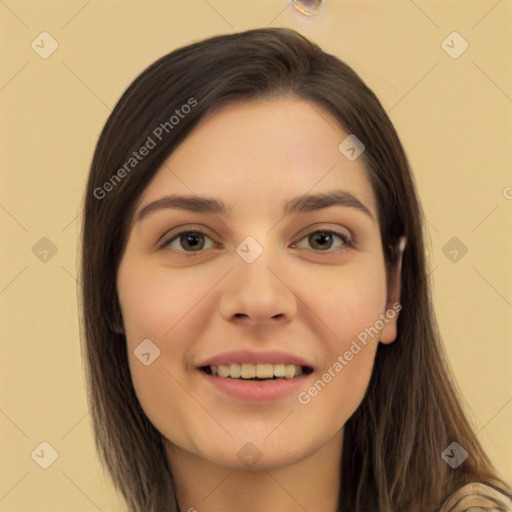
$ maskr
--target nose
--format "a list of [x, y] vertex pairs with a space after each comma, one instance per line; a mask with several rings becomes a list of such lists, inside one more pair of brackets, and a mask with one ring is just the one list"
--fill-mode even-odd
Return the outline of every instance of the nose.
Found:
[[291, 322], [297, 313], [297, 299], [290, 274], [283, 270], [283, 266], [277, 263], [278, 254], [265, 250], [253, 263], [247, 263], [236, 255], [235, 268], [230, 272], [225, 280], [219, 307], [221, 316], [227, 321], [254, 326], [260, 326], [277, 322], [283, 324]]

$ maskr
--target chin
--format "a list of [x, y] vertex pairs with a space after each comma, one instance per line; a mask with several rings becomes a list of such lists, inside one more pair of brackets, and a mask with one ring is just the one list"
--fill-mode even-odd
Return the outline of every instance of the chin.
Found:
[[214, 446], [207, 446], [195, 454], [206, 459], [213, 464], [223, 466], [232, 470], [253, 472], [278, 470], [297, 463], [316, 452], [320, 447], [321, 443], [316, 447], [309, 441], [304, 440], [304, 446], [301, 445], [299, 440], [294, 441], [288, 436], [277, 437], [271, 441], [263, 435], [259, 438], [254, 435], [251, 442], [249, 436], [243, 441], [234, 439]]
[[[209, 460], [214, 464], [238, 471], [258, 472], [275, 471], [293, 465], [303, 459], [297, 455], [286, 453], [278, 454], [275, 453], [271, 455], [263, 451], [252, 448], [251, 450], [247, 444], [239, 450], [236, 456], [233, 456], [233, 453], [214, 454]], [[246, 453], [242, 452], [246, 449]], [[240, 459], [238, 456], [240, 453]]]

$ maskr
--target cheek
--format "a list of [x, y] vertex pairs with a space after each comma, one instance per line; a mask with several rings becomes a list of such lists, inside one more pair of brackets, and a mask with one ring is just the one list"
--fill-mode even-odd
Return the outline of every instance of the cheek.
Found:
[[[172, 330], [180, 328], [185, 322], [189, 328], [201, 330], [201, 319], [206, 319], [204, 308], [205, 301], [201, 302], [212, 285], [210, 276], [203, 275], [197, 268], [190, 271], [183, 269], [178, 270], [154, 266], [136, 266], [126, 262], [120, 268], [118, 275], [118, 290], [120, 303], [126, 330], [133, 342], [147, 338], [163, 341], [172, 335]], [[196, 313], [201, 309], [201, 315]]]
[[[126, 265], [124, 271], [120, 271], [118, 282], [119, 297], [125, 326], [130, 369], [135, 390], [143, 408], [169, 403], [165, 395], [171, 389], [179, 396], [183, 393], [172, 376], [176, 376], [181, 383], [183, 379], [183, 366], [192, 341], [201, 337], [201, 332], [208, 329], [207, 322], [212, 312], [207, 310], [209, 303], [204, 299], [212, 284], [210, 279], [202, 278], [196, 270], [193, 276], [185, 271], [173, 272], [169, 269], [153, 269], [146, 267], [140, 269]], [[147, 366], [136, 356], [150, 352], [150, 356], [141, 357], [154, 362]], [[153, 359], [153, 354], [159, 354]], [[149, 348], [141, 350], [143, 346]]]
[[[169, 418], [175, 417], [177, 411], [193, 411], [195, 405], [184, 390], [190, 387], [187, 374], [182, 370], [192, 340], [198, 339], [203, 331], [208, 329], [207, 322], [212, 313], [210, 303], [204, 299], [216, 280], [204, 275], [196, 268], [188, 273], [185, 268], [175, 271], [168, 268], [145, 265], [136, 265], [126, 259], [120, 267], [117, 281], [119, 298], [125, 326], [130, 371], [135, 391], [139, 401], [146, 414], [156, 428], [171, 438], [185, 436], [187, 422], [170, 422]], [[145, 365], [135, 354], [148, 353], [151, 364]], [[147, 349], [140, 351], [141, 343], [148, 338], [157, 348], [145, 342]]]
[[319, 311], [322, 322], [328, 326], [332, 334], [324, 339], [325, 357], [317, 379], [304, 393], [299, 402], [309, 409], [314, 416], [321, 417], [335, 425], [343, 425], [355, 411], [364, 397], [372, 372], [375, 355], [383, 324], [379, 320], [384, 312], [386, 297], [386, 283], [384, 270], [377, 260], [370, 265], [352, 265], [338, 270], [321, 290], [317, 284], [317, 301], [313, 308]]
[[365, 347], [360, 345], [358, 352], [352, 355], [350, 360], [346, 357], [345, 352], [340, 353], [338, 357], [331, 362], [311, 385], [298, 396], [299, 407], [304, 408], [304, 414], [320, 421], [332, 433], [343, 427], [360, 405], [365, 395], [371, 376], [375, 354], [376, 345], [369, 345]]
[[384, 312], [386, 301], [386, 279], [383, 265], [376, 257], [374, 261], [358, 262], [338, 269], [326, 278], [316, 280], [316, 287], [313, 278], [308, 286], [317, 290], [313, 296], [316, 302], [314, 306], [315, 310], [319, 312], [319, 316], [329, 327], [333, 335], [334, 340], [331, 344], [337, 345], [339, 350], [343, 350], [347, 341], [349, 346], [351, 339], [357, 336], [361, 331], [374, 325], [380, 314]]

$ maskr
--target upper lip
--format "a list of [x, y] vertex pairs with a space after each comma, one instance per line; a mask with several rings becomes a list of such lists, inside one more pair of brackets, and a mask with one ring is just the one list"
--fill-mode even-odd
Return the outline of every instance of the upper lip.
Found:
[[311, 364], [302, 358], [295, 355], [279, 351], [274, 351], [256, 352], [244, 350], [232, 351], [219, 354], [207, 359], [202, 363], [198, 365], [198, 368], [213, 365], [217, 366], [223, 364], [228, 365], [232, 363], [242, 364], [243, 363], [262, 364], [266, 363], [277, 364], [294, 364], [299, 366], [313, 368], [312, 364]]

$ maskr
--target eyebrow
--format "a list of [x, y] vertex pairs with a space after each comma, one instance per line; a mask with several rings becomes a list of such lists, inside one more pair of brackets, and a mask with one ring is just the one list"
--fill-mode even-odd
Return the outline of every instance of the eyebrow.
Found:
[[[353, 195], [343, 190], [335, 189], [326, 192], [313, 194], [307, 194], [289, 199], [283, 203], [283, 216], [289, 216], [295, 214], [311, 212], [334, 206], [342, 206], [354, 209], [368, 215], [371, 219], [375, 220], [367, 207], [358, 199]], [[221, 200], [214, 198], [204, 197], [193, 195], [170, 195], [157, 200], [146, 205], [138, 214], [136, 220], [138, 222], [152, 212], [164, 209], [180, 209], [192, 212], [213, 214], [226, 217], [230, 217], [233, 209], [233, 205], [227, 205]]]

